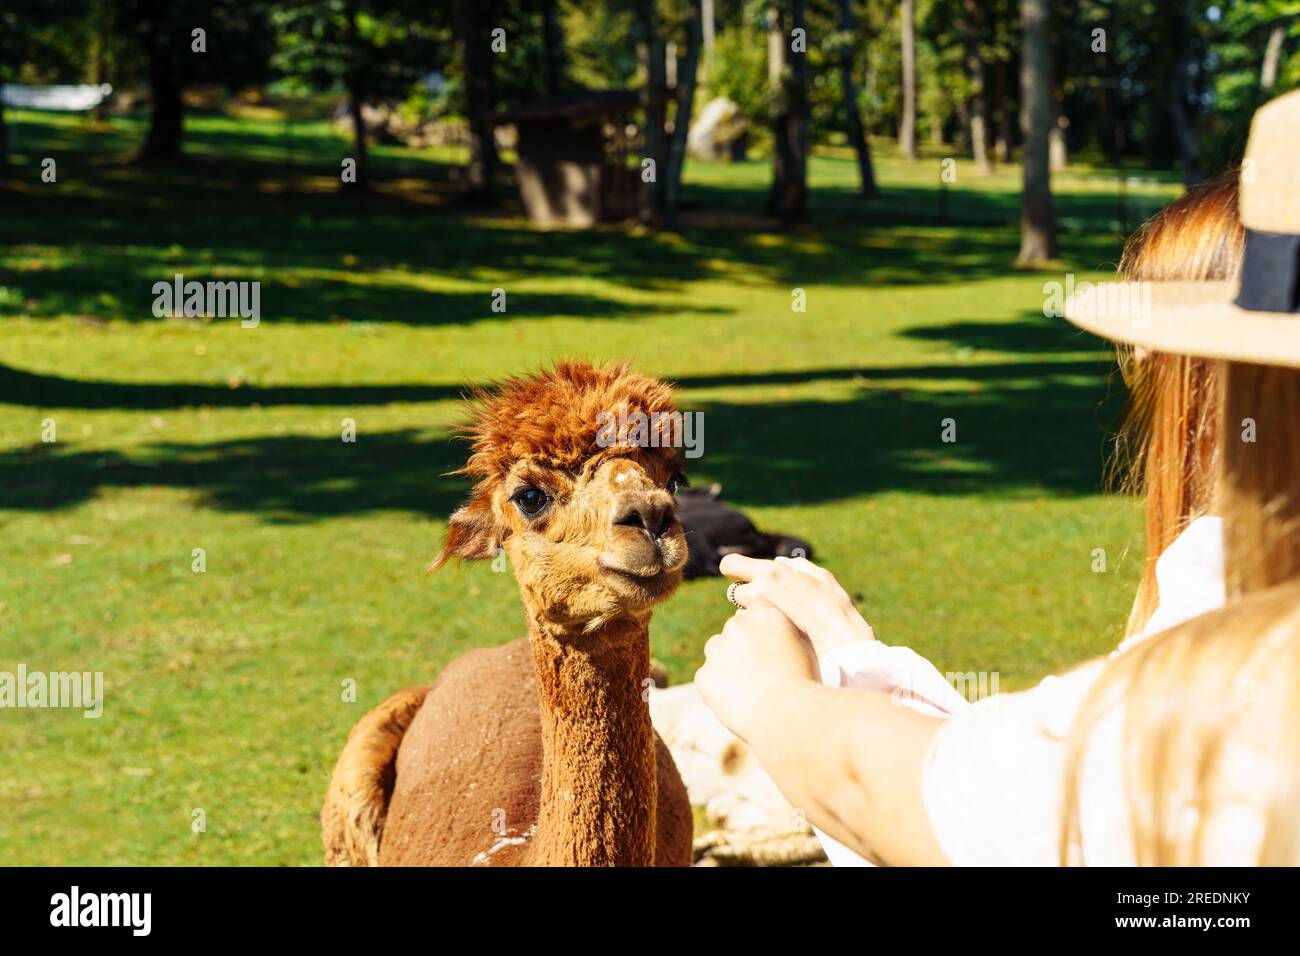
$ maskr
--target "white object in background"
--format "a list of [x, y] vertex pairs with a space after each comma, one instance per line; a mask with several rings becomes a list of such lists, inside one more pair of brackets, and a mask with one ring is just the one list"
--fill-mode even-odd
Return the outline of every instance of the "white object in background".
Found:
[[110, 84], [54, 85], [28, 85], [5, 83], [0, 88], [0, 94], [6, 107], [51, 111], [79, 111], [88, 110], [100, 104], [113, 90]]

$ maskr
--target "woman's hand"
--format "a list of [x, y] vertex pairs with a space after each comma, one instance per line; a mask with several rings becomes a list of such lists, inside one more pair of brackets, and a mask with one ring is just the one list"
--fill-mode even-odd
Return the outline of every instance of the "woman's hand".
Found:
[[726, 576], [745, 583], [736, 588], [735, 597], [745, 608], [764, 601], [769, 602], [782, 612], [807, 636], [819, 657], [835, 647], [875, 638], [874, 632], [855, 607], [852, 600], [831, 573], [804, 558], [757, 559], [730, 553], [722, 558], [720, 570]]
[[930, 829], [922, 798], [922, 771], [934, 734], [943, 722], [896, 705], [886, 691], [845, 692], [821, 686], [807, 640], [787, 616], [767, 601], [750, 599], [705, 646], [706, 662], [696, 674], [695, 684], [707, 706], [734, 733], [751, 746], [759, 762], [792, 805], [806, 811], [808, 820], [868, 859], [907, 866], [946, 862]]
[[793, 623], [772, 604], [757, 601], [739, 611], [726, 622], [721, 633], [711, 637], [704, 647], [706, 662], [695, 675], [695, 684], [705, 702], [731, 731], [749, 742], [760, 732], [765, 719], [780, 711], [774, 703], [794, 686], [817, 683], [817, 668], [809, 646]]

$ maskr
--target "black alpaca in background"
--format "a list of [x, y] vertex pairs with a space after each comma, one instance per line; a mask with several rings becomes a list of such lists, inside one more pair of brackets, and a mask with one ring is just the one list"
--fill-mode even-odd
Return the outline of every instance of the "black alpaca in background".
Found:
[[719, 563], [724, 554], [740, 553], [750, 557], [770, 559], [779, 556], [812, 558], [812, 546], [805, 540], [777, 533], [765, 533], [759, 530], [747, 516], [719, 501], [720, 487], [716, 484], [709, 488], [683, 488], [677, 494], [677, 514], [686, 532], [689, 557], [683, 576], [690, 578], [719, 575]]

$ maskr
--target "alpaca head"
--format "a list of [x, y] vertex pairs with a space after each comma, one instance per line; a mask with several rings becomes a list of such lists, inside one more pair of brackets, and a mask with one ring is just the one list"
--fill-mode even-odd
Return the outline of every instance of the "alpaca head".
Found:
[[684, 480], [682, 457], [651, 428], [629, 436], [627, 421], [671, 422], [676, 412], [669, 386], [629, 370], [626, 365], [596, 366], [584, 363], [561, 363], [552, 370], [507, 381], [473, 396], [471, 418], [464, 431], [473, 448], [464, 472], [477, 480], [467, 502], [450, 517], [447, 537], [433, 568], [452, 558], [490, 559], [504, 547], [532, 613], [548, 621], [595, 626], [626, 616], [640, 617], [678, 588], [687, 556], [685, 537], [676, 515], [673, 494]]

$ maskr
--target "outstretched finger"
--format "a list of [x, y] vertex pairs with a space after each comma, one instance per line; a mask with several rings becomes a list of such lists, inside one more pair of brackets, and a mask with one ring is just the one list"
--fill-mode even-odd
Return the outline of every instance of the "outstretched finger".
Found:
[[731, 553], [722, 557], [718, 568], [724, 576], [740, 581], [750, 581], [772, 566], [772, 562], [768, 560], [752, 558], [738, 553]]
[[806, 575], [820, 580], [824, 575], [824, 570], [804, 557], [795, 557], [777, 556], [774, 561]]

